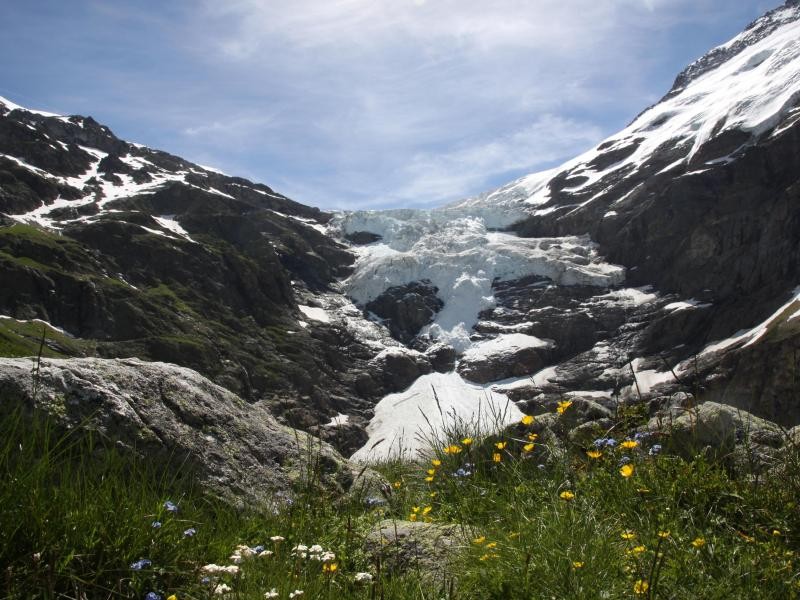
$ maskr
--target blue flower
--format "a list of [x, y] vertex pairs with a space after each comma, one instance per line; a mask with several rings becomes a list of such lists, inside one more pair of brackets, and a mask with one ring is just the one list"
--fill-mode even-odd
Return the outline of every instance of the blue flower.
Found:
[[148, 559], [141, 559], [136, 561], [129, 566], [133, 570], [138, 571], [151, 566], [152, 565], [152, 561]]
[[176, 513], [178, 512], [178, 506], [173, 503], [173, 502], [168, 500], [164, 503], [163, 507], [169, 512]]
[[201, 583], [204, 584], [209, 584], [211, 581], [210, 577], [206, 576], [205, 576], [201, 579]]
[[473, 472], [469, 467], [474, 466], [469, 464], [468, 464], [463, 467], [461, 467], [452, 473], [452, 477], [461, 478], [472, 476]]
[[158, 529], [162, 527], [162, 523], [158, 521], [153, 521], [151, 525], [152, 528], [154, 529]]
[[183, 532], [184, 537], [193, 537], [196, 533], [196, 529], [194, 528], [189, 528]]
[[610, 438], [599, 438], [594, 441], [593, 444], [596, 448], [600, 449], [606, 447], [614, 447], [617, 445], [617, 441], [613, 438], [609, 437]]
[[163, 600], [161, 595], [157, 594], [159, 593], [154, 592], [150, 591], [152, 592], [148, 592], [145, 596], [145, 600]]
[[630, 456], [624, 455], [620, 458], [618, 465], [622, 466], [631, 462]]
[[641, 441], [647, 438], [651, 435], [649, 432], [639, 432], [634, 435], [634, 439], [637, 441]]
[[663, 447], [659, 444], [655, 444], [650, 448], [649, 453], [649, 455], [654, 456], [661, 452], [662, 448]]
[[258, 545], [250, 549], [256, 554], [259, 554], [265, 550], [265, 547], [262, 545]]
[[387, 502], [383, 498], [377, 497], [368, 497], [364, 500], [364, 504], [369, 508], [371, 508], [385, 504]]

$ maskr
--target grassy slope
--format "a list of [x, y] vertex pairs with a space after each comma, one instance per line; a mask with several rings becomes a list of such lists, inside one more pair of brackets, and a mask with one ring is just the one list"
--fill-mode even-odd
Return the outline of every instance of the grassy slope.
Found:
[[[274, 587], [282, 599], [298, 588], [310, 598], [705, 598], [793, 598], [800, 592], [796, 554], [800, 547], [800, 464], [796, 450], [787, 457], [785, 469], [767, 478], [736, 477], [699, 457], [692, 461], [649, 454], [647, 441], [635, 448], [609, 449], [593, 460], [577, 449], [544, 464], [549, 449], [537, 443], [531, 451], [525, 426], [508, 436], [462, 443], [463, 431], [437, 442], [437, 449], [455, 441], [460, 452], [435, 452], [426, 463], [396, 462], [379, 467], [393, 485], [386, 499], [334, 500], [312, 486], [297, 490], [293, 503], [278, 498], [273, 506], [233, 510], [202, 496], [189, 482], [152, 471], [144, 460], [131, 463], [103, 442], [58, 437], [44, 427], [8, 414], [0, 427], [0, 531], [0, 563], [7, 566], [0, 587], [2, 597], [107, 597], [144, 598], [149, 591], [185, 598], [210, 598], [214, 586], [223, 583], [233, 588], [229, 598], [261, 598]], [[364, 550], [364, 536], [385, 517], [457, 524], [461, 543], [454, 551], [447, 584], [432, 581], [415, 569], [395, 576]], [[209, 562], [227, 566], [237, 544], [262, 545], [276, 554], [242, 561], [238, 575], [224, 575], [215, 583], [203, 583], [201, 567]], [[292, 558], [290, 550], [297, 543], [320, 544], [336, 553], [336, 572], [325, 572], [321, 562]], [[623, 452], [632, 459], [634, 474], [624, 478], [618, 467]], [[376, 583], [367, 586], [353, 581], [356, 572], [372, 572]], [[153, 565], [137, 571], [129, 566], [144, 557]], [[180, 506], [176, 514], [164, 509], [168, 498]], [[275, 534], [287, 538], [281, 545], [269, 540]], [[189, 538], [182, 533], [192, 526], [198, 533]]]

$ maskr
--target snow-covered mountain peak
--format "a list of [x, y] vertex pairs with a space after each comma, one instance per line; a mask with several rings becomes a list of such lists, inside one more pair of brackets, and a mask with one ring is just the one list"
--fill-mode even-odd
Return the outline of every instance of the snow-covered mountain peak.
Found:
[[[594, 148], [554, 169], [528, 175], [488, 193], [452, 204], [453, 208], [485, 211], [487, 206], [519, 207], [536, 216], [567, 216], [598, 200], [612, 198], [622, 204], [646, 178], [670, 171], [696, 171], [727, 161], [748, 147], [760, 136], [768, 133], [777, 134], [800, 117], [800, 5], [793, 1], [766, 14], [730, 41], [712, 50], [683, 71], [668, 94], [663, 99], [640, 114], [628, 127], [604, 140]], [[708, 144], [713, 139], [725, 140], [719, 144]]]

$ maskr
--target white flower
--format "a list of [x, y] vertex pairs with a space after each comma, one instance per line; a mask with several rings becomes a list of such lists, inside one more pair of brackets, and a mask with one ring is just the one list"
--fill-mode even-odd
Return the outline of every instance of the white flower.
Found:
[[367, 572], [360, 572], [356, 573], [354, 578], [356, 583], [371, 583], [373, 580], [373, 575]]
[[236, 553], [233, 553], [229, 558], [229, 560], [235, 564], [240, 564], [243, 562], [243, 558], [240, 554]]
[[299, 544], [292, 549], [292, 554], [297, 557], [304, 559], [307, 557], [307, 552], [309, 549], [306, 545]]
[[316, 544], [314, 545], [313, 545], [308, 549], [311, 554], [320, 554], [324, 552], [323, 546]]
[[320, 556], [319, 560], [328, 563], [335, 561], [336, 557], [335, 553], [331, 551], [327, 551], [323, 553]]
[[211, 563], [213, 564], [208, 564], [200, 568], [200, 570], [205, 573], [212, 574], [216, 574], [222, 572], [224, 568], [218, 565]]
[[272, 588], [270, 591], [265, 593], [264, 596], [265, 599], [269, 600], [273, 599], [278, 598], [279, 595], [276, 589], [277, 588]]
[[253, 549], [245, 545], [237, 545], [234, 555], [240, 555], [246, 558], [253, 556], [255, 553]]
[[305, 595], [303, 594], [305, 593], [301, 590], [294, 590], [296, 591], [290, 593], [289, 595], [289, 599], [291, 599]]
[[213, 593], [216, 595], [223, 595], [232, 591], [232, 588], [224, 583], [222, 583], [217, 585], [214, 589]]
[[212, 563], [204, 566], [199, 569], [204, 573], [211, 574], [228, 573], [226, 574], [236, 575], [239, 571], [239, 567], [234, 565], [224, 566], [217, 565]]
[[268, 550], [264, 550], [258, 554], [258, 557], [262, 557], [264, 558], [272, 556], [275, 553], [272, 551]]
[[270, 540], [276, 544], [284, 541], [286, 539], [282, 536], [273, 536], [269, 538], [271, 539]]

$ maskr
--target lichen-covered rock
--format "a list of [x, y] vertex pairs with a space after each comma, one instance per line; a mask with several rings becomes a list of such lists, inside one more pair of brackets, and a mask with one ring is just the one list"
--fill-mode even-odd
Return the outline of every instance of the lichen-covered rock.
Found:
[[368, 535], [365, 542], [366, 551], [380, 560], [385, 569], [395, 574], [399, 574], [411, 570], [417, 570], [429, 577], [440, 580], [451, 574], [458, 549], [467, 545], [468, 541], [456, 525], [449, 525], [388, 519], [380, 522]]
[[787, 437], [777, 425], [745, 411], [713, 402], [706, 402], [692, 408], [674, 408], [651, 419], [648, 425], [649, 431], [659, 433], [671, 451], [686, 456], [691, 456], [697, 452], [708, 448], [718, 456], [728, 454], [734, 463], [742, 467], [749, 466], [751, 470], [760, 470], [767, 465], [787, 441]]
[[279, 424], [261, 403], [249, 404], [231, 392], [212, 383], [195, 371], [171, 364], [146, 362], [136, 359], [43, 359], [37, 377], [32, 376], [33, 360], [0, 358], [0, 414], [20, 409], [30, 413], [32, 407], [49, 414], [58, 428], [93, 430], [122, 450], [142, 460], [175, 467], [182, 465], [193, 473], [199, 483], [213, 494], [238, 504], [269, 503], [273, 497], [290, 493], [293, 485], [307, 481], [314, 464], [316, 479], [326, 491], [343, 493], [355, 486], [369, 487], [374, 474], [367, 473], [357, 482], [361, 468], [353, 466], [327, 444], [307, 434]]

